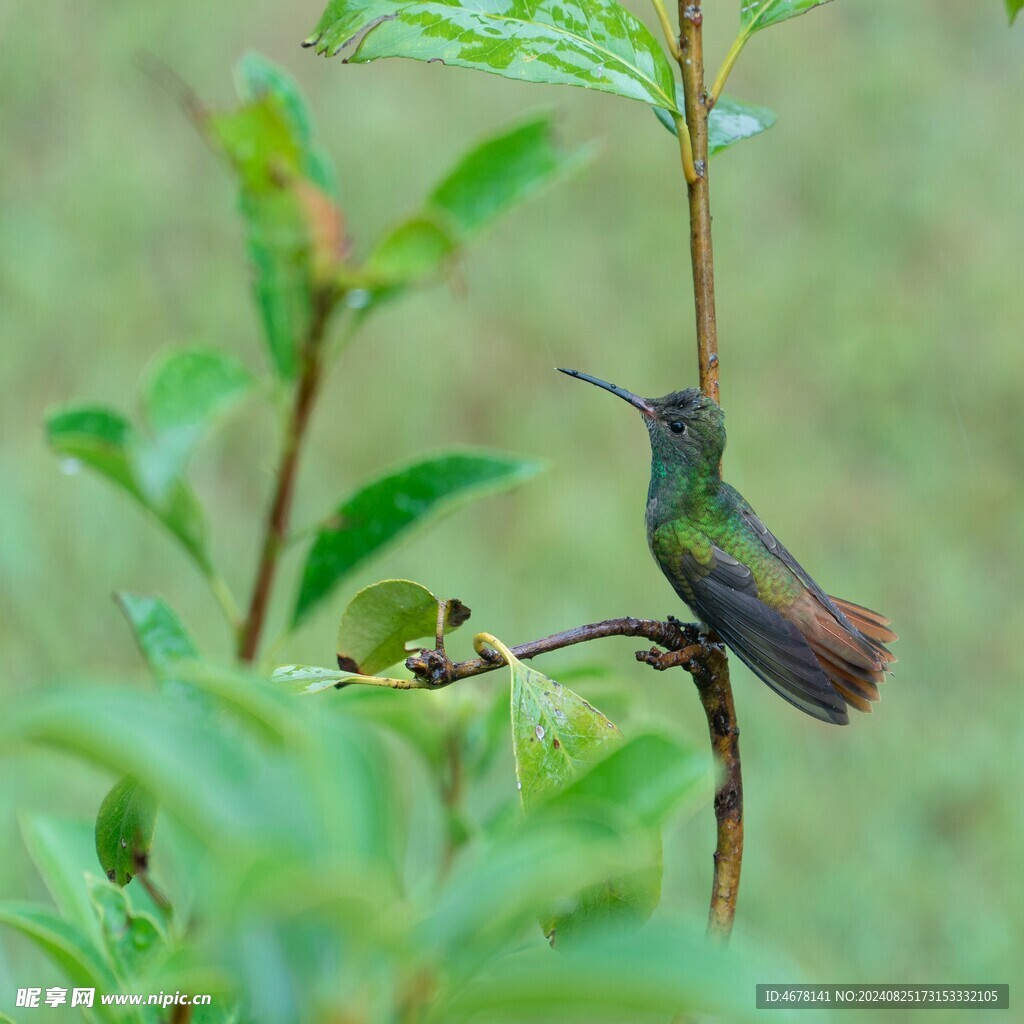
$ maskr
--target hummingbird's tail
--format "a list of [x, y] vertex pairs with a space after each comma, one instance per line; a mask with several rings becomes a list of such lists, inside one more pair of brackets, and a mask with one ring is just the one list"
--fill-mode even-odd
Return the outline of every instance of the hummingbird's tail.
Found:
[[818, 613], [816, 635], [806, 637], [820, 665], [832, 684], [849, 705], [863, 712], [871, 712], [871, 703], [880, 699], [878, 684], [883, 682], [891, 664], [898, 660], [884, 645], [899, 638], [889, 627], [890, 620], [867, 608], [833, 597], [832, 601], [853, 628], [850, 632], [823, 607]]

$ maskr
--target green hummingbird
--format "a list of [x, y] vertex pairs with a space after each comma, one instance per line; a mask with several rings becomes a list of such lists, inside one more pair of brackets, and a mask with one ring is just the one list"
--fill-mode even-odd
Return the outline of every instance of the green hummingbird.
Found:
[[696, 388], [673, 392], [661, 398], [647, 399], [577, 370], [560, 371], [609, 391], [633, 405], [642, 414], [651, 442], [652, 464], [646, 514], [647, 538], [653, 556], [679, 596], [755, 674], [784, 699], [819, 720], [840, 725], [848, 724], [847, 705], [868, 713], [894, 657], [884, 645], [897, 639], [888, 619], [860, 605], [828, 596], [767, 528], [739, 492], [721, 479], [720, 464], [726, 441], [723, 411]]

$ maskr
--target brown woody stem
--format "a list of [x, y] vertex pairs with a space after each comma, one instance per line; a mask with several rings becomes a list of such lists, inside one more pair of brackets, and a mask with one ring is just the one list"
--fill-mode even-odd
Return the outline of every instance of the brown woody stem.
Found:
[[258, 566], [248, 613], [239, 631], [236, 654], [241, 662], [250, 663], [255, 660], [264, 627], [279, 558], [286, 541], [300, 456], [323, 371], [323, 342], [329, 317], [334, 304], [333, 296], [322, 292], [315, 302], [313, 318], [300, 352], [300, 374], [286, 426], [280, 461], [275, 477], [276, 483], [266, 521]]
[[[581, 626], [511, 648], [511, 652], [518, 660], [525, 660], [573, 645], [610, 636], [642, 637], [673, 652], [691, 647], [703, 649], [704, 643], [695, 624], [684, 624], [671, 617], [665, 621], [624, 617]], [[439, 688], [462, 679], [505, 667], [505, 660], [495, 651], [488, 651], [481, 657], [456, 663], [451, 662], [440, 647], [434, 650], [424, 649], [407, 659], [405, 666], [419, 678]], [[638, 660], [649, 661], [649, 652], [637, 652]]]
[[[691, 254], [695, 306], [700, 386], [704, 394], [719, 402], [719, 367], [708, 171], [708, 118], [714, 103], [705, 86], [701, 3], [679, 0], [680, 57], [686, 121], [696, 176], [687, 180]], [[690, 667], [707, 718], [713, 750], [725, 773], [716, 794], [717, 846], [714, 856], [714, 872], [709, 917], [709, 934], [727, 941], [733, 927], [743, 851], [743, 801], [738, 729], [729, 676], [729, 666], [723, 649], [710, 647]]]

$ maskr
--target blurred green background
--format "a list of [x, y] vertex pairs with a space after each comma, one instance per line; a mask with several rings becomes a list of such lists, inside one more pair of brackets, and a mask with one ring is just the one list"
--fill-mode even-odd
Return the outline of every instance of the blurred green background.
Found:
[[[249, 48], [280, 62], [301, 82], [339, 172], [349, 229], [361, 253], [386, 225], [410, 211], [471, 141], [542, 107], [556, 108], [566, 141], [601, 143], [592, 165], [505, 222], [470, 253], [456, 287], [427, 290], [378, 314], [330, 375], [302, 472], [296, 521], [313, 520], [380, 466], [452, 443], [490, 445], [549, 460], [547, 474], [517, 491], [468, 506], [360, 572], [358, 586], [386, 576], [408, 576], [472, 606], [475, 625], [513, 643], [605, 616], [683, 614], [647, 553], [642, 522], [648, 463], [645, 433], [622, 404], [553, 373], [554, 365], [576, 366], [649, 395], [696, 383], [684, 196], [675, 143], [641, 104], [396, 60], [358, 68], [316, 59], [297, 45], [319, 18], [320, 3], [35, 4], [9, 0], [0, 17], [7, 45], [0, 69], [3, 217], [0, 224], [3, 420], [1, 685], [9, 695], [80, 676], [147, 686], [128, 631], [108, 595], [115, 589], [161, 592], [210, 651], [226, 657], [230, 644], [203, 583], [163, 535], [98, 479], [63, 476], [43, 443], [42, 414], [52, 403], [92, 398], [130, 411], [136, 382], [157, 354], [182, 342], [222, 345], [261, 371], [265, 357], [250, 297], [232, 183], [172, 101], [136, 64], [139, 51], [157, 54], [210, 103], [232, 103], [231, 63]], [[1019, 982], [1024, 940], [1021, 657], [1024, 452], [1021, 239], [1024, 235], [1024, 27], [1009, 31], [1001, 3], [846, 1], [756, 36], [734, 72], [729, 92], [778, 111], [778, 127], [715, 160], [712, 180], [723, 399], [730, 434], [725, 473], [827, 590], [886, 612], [901, 635], [897, 672], [876, 714], [837, 731], [805, 719], [734, 663], [745, 770], [747, 841], [738, 928], [784, 951], [812, 979], [830, 982]], [[238, 595], [247, 594], [275, 450], [273, 417], [253, 404], [204, 450], [194, 468], [213, 513], [216, 553]], [[703, 745], [705, 724], [687, 676], [653, 674], [632, 661], [633, 641], [611, 640], [546, 659], [546, 672], [599, 663], [611, 673], [576, 687], [624, 725], [654, 720]], [[92, 815], [109, 779], [41, 755], [9, 763], [0, 786], [0, 893], [35, 894], [40, 887], [22, 851], [15, 813], [28, 807]], [[704, 916], [714, 843], [709, 809], [667, 842], [666, 903], [691, 918]], [[302, 630], [280, 659], [331, 664], [336, 616], [352, 588]], [[737, 22], [734, 3], [707, 5], [708, 53], [723, 54]], [[464, 689], [488, 695], [500, 681], [485, 676]]]

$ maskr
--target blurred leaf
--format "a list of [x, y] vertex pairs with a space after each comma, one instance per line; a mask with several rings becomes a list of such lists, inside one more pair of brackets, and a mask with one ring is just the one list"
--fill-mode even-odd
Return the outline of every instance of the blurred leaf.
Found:
[[155, 920], [147, 914], [134, 913], [128, 905], [123, 891], [107, 882], [92, 876], [89, 880], [89, 893], [100, 927], [102, 937], [108, 956], [118, 973], [127, 980], [137, 979], [165, 944], [165, 938]]
[[129, 775], [118, 781], [106, 795], [97, 814], [95, 830], [95, 846], [100, 865], [110, 881], [121, 887], [129, 883], [141, 864], [145, 864], [151, 848], [157, 808], [156, 801]]
[[[774, 126], [777, 120], [775, 113], [768, 108], [746, 103], [722, 94], [709, 116], [709, 130], [708, 149], [710, 158], [741, 141], [755, 136]], [[674, 118], [665, 110], [655, 108], [654, 112], [658, 119], [673, 135], [677, 134]]]
[[511, 703], [513, 749], [520, 797], [524, 809], [529, 809], [542, 798], [568, 785], [577, 775], [623, 742], [622, 734], [614, 724], [579, 695], [516, 659], [511, 659], [512, 690]]
[[364, 270], [373, 287], [392, 287], [409, 285], [437, 273], [456, 250], [456, 241], [436, 219], [423, 215], [416, 215], [404, 221], [388, 232], [378, 243], [366, 259]]
[[[456, 988], [435, 1019], [456, 1024], [519, 1024], [523, 1022], [579, 1024], [663, 1024], [668, 1020], [710, 1019], [733, 1022], [756, 1019], [750, 995], [757, 981], [777, 973], [777, 964], [751, 960], [735, 941], [728, 951], [706, 941], [704, 935], [654, 921], [640, 932], [608, 931], [571, 946], [555, 957], [547, 948], [528, 949], [495, 959]], [[788, 1018], [784, 1010], [778, 1019]]]
[[99, 934], [96, 922], [84, 883], [85, 873], [95, 865], [94, 831], [88, 822], [38, 813], [22, 815], [20, 821], [22, 835], [29, 853], [53, 900], [63, 916], [73, 924], [98, 940]]
[[562, 150], [556, 145], [551, 116], [546, 114], [486, 140], [464, 155], [444, 179], [436, 186], [429, 199], [429, 204], [449, 216], [462, 235], [468, 237], [482, 231], [516, 205], [536, 195], [559, 178], [576, 170], [591, 157], [592, 147], [580, 147], [573, 151]]
[[151, 446], [159, 453], [157, 468], [168, 480], [181, 472], [195, 446], [216, 421], [242, 399], [253, 386], [253, 377], [242, 364], [226, 354], [204, 348], [188, 348], [175, 351], [163, 359], [151, 374], [146, 386], [143, 400], [147, 420], [155, 436]]
[[339, 688], [352, 684], [360, 684], [397, 689], [427, 688], [413, 679], [394, 679], [378, 676], [364, 675], [326, 667], [303, 665], [284, 665], [276, 668], [271, 677], [271, 682], [286, 685], [288, 691], [299, 695], [316, 693], [333, 688]]
[[321, 54], [335, 55], [351, 43], [356, 44], [348, 62], [362, 63], [383, 57], [397, 56], [481, 70], [521, 81], [579, 86], [670, 108], [674, 106], [673, 73], [664, 52], [643, 23], [613, 0], [583, 0], [570, 8], [553, 0], [505, 0], [500, 4], [473, 6], [442, 0], [331, 0], [313, 34], [304, 42]]
[[241, 828], [252, 808], [253, 760], [236, 737], [225, 731], [219, 719], [200, 718], [179, 703], [147, 693], [121, 690], [60, 690], [10, 707], [0, 729], [4, 748], [9, 751], [30, 743], [41, 743], [71, 752], [122, 775], [131, 775], [151, 793], [159, 794], [161, 804], [211, 843], [216, 836]]
[[318, 534], [307, 557], [292, 618], [294, 628], [324, 599], [343, 578], [364, 561], [390, 543], [404, 536], [411, 528], [464, 501], [509, 488], [535, 475], [540, 467], [538, 463], [504, 454], [481, 451], [456, 451], [439, 455], [392, 472], [375, 481], [365, 485], [343, 502]]
[[105, 993], [118, 991], [117, 981], [106, 962], [103, 954], [84, 931], [70, 922], [63, 919], [47, 907], [26, 902], [0, 901], [0, 922], [20, 932], [48, 955], [67, 975], [74, 985], [81, 987], [93, 987]]
[[174, 662], [198, 658], [198, 650], [176, 614], [161, 598], [147, 595], [138, 595], [121, 591], [114, 596], [129, 622], [140, 650], [153, 672], [160, 678]]
[[[339, 625], [337, 643], [339, 666], [353, 673], [368, 675], [375, 674], [405, 659], [408, 654], [406, 646], [410, 641], [435, 635], [439, 604], [431, 591], [409, 580], [384, 580], [365, 588], [354, 597], [343, 613]], [[465, 607], [457, 602], [448, 602], [445, 614], [445, 634], [458, 627], [468, 618]]]
[[629, 843], [613, 833], [604, 823], [588, 820], [584, 814], [558, 819], [547, 816], [516, 821], [514, 828], [496, 831], [449, 879], [434, 902], [428, 917], [419, 924], [414, 937], [417, 945], [433, 951], [436, 958], [469, 975], [514, 936], [519, 943], [523, 929], [530, 928], [552, 904], [630, 869], [635, 858]]
[[563, 948], [567, 940], [574, 940], [598, 926], [637, 927], [645, 922], [655, 910], [661, 897], [662, 865], [661, 828], [671, 809], [700, 790], [710, 795], [713, 790], [713, 777], [707, 760], [661, 736], [648, 733], [629, 740], [551, 796], [540, 809], [545, 814], [557, 816], [569, 814], [582, 803], [592, 805], [592, 813], [623, 834], [631, 835], [630, 846], [633, 853], [630, 870], [609, 877], [581, 892], [574, 900], [565, 901], [542, 920], [542, 928], [550, 940]]
[[1024, 0], [1006, 0], [1006, 5], [1009, 17], [1010, 24], [1012, 25], [1020, 11], [1024, 8]]
[[159, 494], [150, 493], [139, 467], [142, 446], [128, 421], [113, 411], [102, 407], [79, 406], [52, 413], [47, 420], [47, 433], [51, 449], [73, 466], [78, 462], [89, 466], [123, 489], [157, 517], [188, 551], [204, 573], [209, 576], [211, 568], [205, 540], [205, 524], [200, 506], [193, 492], [183, 480], [176, 478]]
[[741, 29], [749, 34], [807, 12], [813, 8], [828, 2], [830, 0], [740, 0], [740, 11]]
[[329, 284], [347, 251], [341, 214], [333, 200], [333, 175], [325, 155], [312, 144], [309, 116], [296, 86], [281, 68], [251, 53], [238, 64], [237, 74], [243, 105], [234, 111], [207, 114], [202, 122], [240, 178], [239, 206], [247, 225], [249, 257], [255, 271], [254, 287], [267, 342], [278, 375], [290, 379], [298, 370], [298, 352], [314, 324], [317, 289]]
[[281, 112], [290, 128], [301, 158], [302, 169], [308, 178], [330, 196], [337, 198], [336, 177], [328, 153], [316, 144], [313, 122], [304, 98], [293, 79], [278, 65], [255, 52], [248, 52], [240, 59], [235, 69], [236, 85], [239, 96], [244, 102], [255, 103], [268, 102]]
[[713, 156], [740, 141], [757, 135], [773, 127], [777, 119], [775, 113], [766, 107], [746, 103], [723, 95], [719, 98], [709, 118], [709, 156]]
[[648, 733], [630, 739], [601, 759], [582, 775], [569, 781], [562, 790], [554, 794], [550, 802], [553, 812], [566, 803], [580, 799], [601, 801], [615, 807], [628, 808], [641, 824], [654, 828], [663, 825], [669, 813], [683, 800], [692, 799], [699, 791], [709, 795], [713, 792], [714, 774], [707, 758], [660, 735]]

